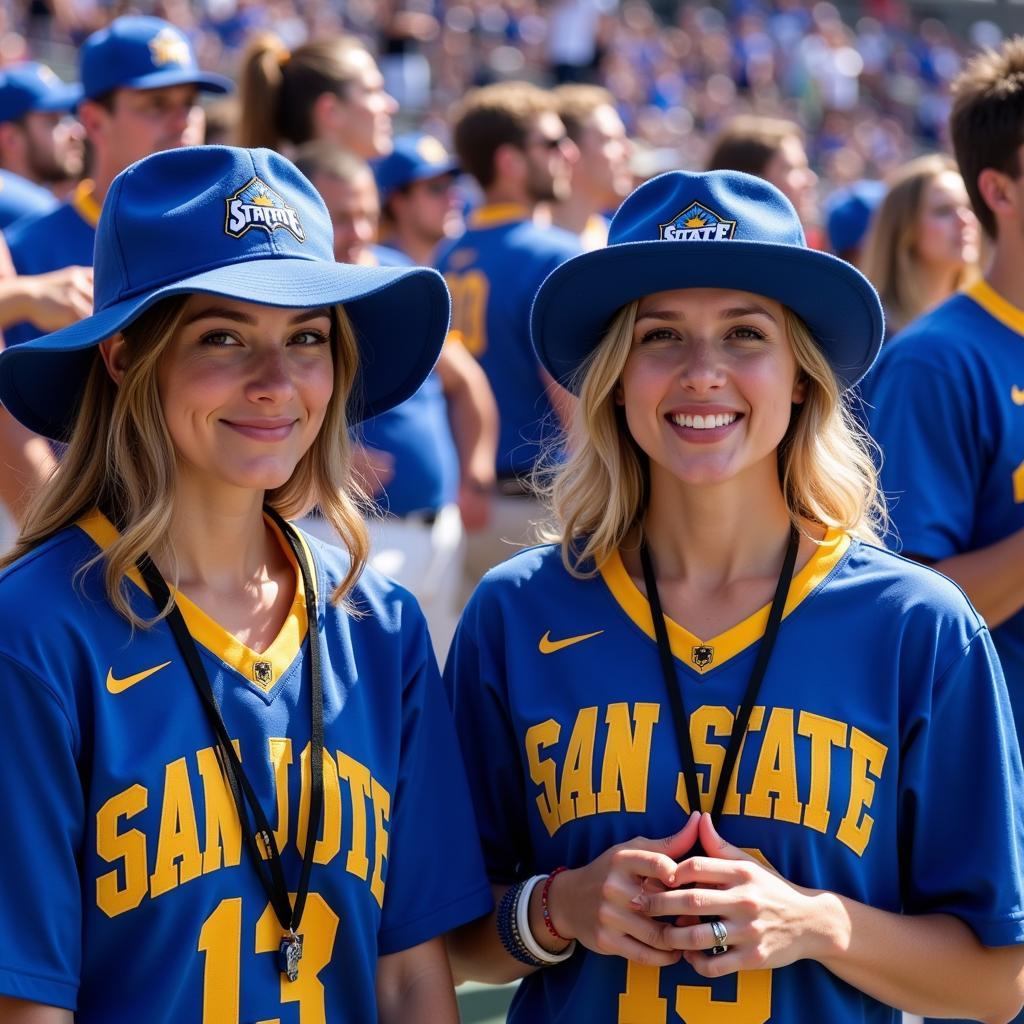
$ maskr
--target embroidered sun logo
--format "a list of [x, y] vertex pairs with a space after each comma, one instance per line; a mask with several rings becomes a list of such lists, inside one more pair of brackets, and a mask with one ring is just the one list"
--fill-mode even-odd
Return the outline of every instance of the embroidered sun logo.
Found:
[[697, 201], [693, 201], [670, 221], [660, 225], [660, 239], [672, 241], [719, 241], [733, 238], [738, 222], [726, 218]]
[[227, 204], [225, 230], [228, 235], [239, 238], [255, 227], [271, 234], [279, 228], [288, 231], [300, 242], [304, 241], [305, 235], [297, 211], [286, 202], [283, 197], [260, 179], [255, 177], [226, 199]]
[[171, 64], [176, 65], [188, 65], [190, 61], [190, 53], [187, 41], [172, 28], [168, 27], [160, 30], [149, 42], [149, 47], [153, 64], [159, 66]]
[[699, 216], [688, 217], [684, 224], [684, 227], [692, 229], [697, 228], [702, 228], [707, 226], [707, 221], [703, 218]]

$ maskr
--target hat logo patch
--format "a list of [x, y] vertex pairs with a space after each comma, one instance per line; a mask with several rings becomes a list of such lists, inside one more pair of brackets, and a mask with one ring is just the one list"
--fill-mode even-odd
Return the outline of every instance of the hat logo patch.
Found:
[[443, 145], [436, 139], [431, 136], [423, 136], [416, 144], [416, 152], [427, 164], [438, 165], [443, 164], [449, 159], [448, 154]]
[[258, 177], [254, 177], [245, 185], [226, 200], [227, 209], [225, 232], [232, 237], [241, 238], [252, 228], [261, 228], [271, 235], [279, 228], [287, 230], [300, 242], [304, 242], [305, 236], [297, 211], [286, 203], [281, 196]]
[[674, 241], [717, 241], [733, 238], [737, 223], [724, 218], [699, 202], [694, 201], [669, 222], [660, 225], [660, 239]]
[[160, 30], [148, 43], [152, 61], [155, 66], [174, 65], [189, 65], [191, 61], [191, 55], [187, 40], [172, 28], [168, 27]]

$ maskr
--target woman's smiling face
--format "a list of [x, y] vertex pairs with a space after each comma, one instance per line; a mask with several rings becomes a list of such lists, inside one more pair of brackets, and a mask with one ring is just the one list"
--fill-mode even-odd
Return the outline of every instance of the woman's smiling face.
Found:
[[617, 394], [633, 438], [650, 459], [652, 480], [665, 473], [686, 485], [705, 485], [722, 483], [768, 461], [774, 473], [776, 450], [790, 424], [793, 403], [803, 402], [806, 392], [786, 330], [784, 307], [777, 301], [747, 292], [709, 288], [663, 291], [640, 299], [631, 345]]

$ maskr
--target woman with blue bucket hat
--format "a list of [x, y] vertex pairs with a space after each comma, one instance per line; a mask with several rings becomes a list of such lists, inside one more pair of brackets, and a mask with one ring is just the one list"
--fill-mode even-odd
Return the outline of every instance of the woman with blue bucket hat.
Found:
[[497, 911], [449, 939], [456, 976], [496, 982], [522, 976], [509, 1020], [711, 1024], [896, 1022], [899, 1011], [1008, 1021], [1024, 1001], [1024, 805], [1021, 764], [1003, 680], [987, 629], [957, 587], [928, 568], [900, 559], [876, 546], [884, 516], [871, 458], [844, 396], [869, 368], [882, 342], [883, 320], [876, 292], [854, 267], [806, 247], [795, 209], [773, 186], [746, 174], [670, 172], [639, 187], [614, 215], [608, 247], [570, 259], [543, 282], [532, 311], [533, 345], [547, 370], [579, 398], [564, 461], [551, 470], [552, 544], [524, 551], [486, 575], [463, 614], [446, 670]]
[[[448, 329], [449, 301], [442, 279], [431, 270], [361, 268], [334, 263], [331, 220], [317, 193], [292, 164], [271, 151], [206, 147], [161, 153], [134, 164], [114, 181], [99, 224], [94, 315], [0, 356], [0, 400], [25, 425], [67, 445], [61, 467], [35, 503], [0, 577], [3, 781], [0, 815], [10, 826], [0, 877], [0, 1020], [40, 1022], [280, 1022], [457, 1021], [442, 934], [492, 906], [452, 726], [422, 616], [410, 595], [365, 567], [367, 543], [347, 465], [349, 425], [401, 402], [416, 390], [432, 366]], [[344, 539], [344, 551], [322, 546], [289, 525], [315, 503]]]

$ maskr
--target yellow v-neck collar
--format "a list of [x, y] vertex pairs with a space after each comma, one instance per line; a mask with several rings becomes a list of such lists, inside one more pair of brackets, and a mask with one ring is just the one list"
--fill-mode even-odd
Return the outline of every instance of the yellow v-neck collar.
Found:
[[[667, 630], [673, 655], [699, 674], [709, 672], [741, 653], [763, 636], [771, 606], [767, 604], [737, 625], [710, 639], [701, 639], [676, 622], [666, 617]], [[849, 548], [850, 535], [838, 530], [829, 530], [807, 563], [793, 579], [783, 614], [787, 617], [829, 575]], [[600, 572], [613, 597], [633, 622], [652, 639], [656, 638], [649, 603], [628, 573], [617, 549], [600, 568]]]
[[1024, 335], [1024, 311], [1008, 301], [994, 289], [985, 280], [979, 280], [966, 290], [965, 294], [980, 306], [994, 318], [1018, 334]]
[[[295, 596], [285, 620], [273, 642], [262, 652], [255, 651], [244, 644], [180, 591], [170, 588], [193, 639], [263, 692], [270, 693], [297, 657], [308, 630], [304, 585], [300, 570], [291, 548], [275, 523], [267, 517], [267, 522], [289, 560], [295, 577]], [[77, 524], [102, 550], [106, 550], [118, 536], [117, 529], [101, 511], [94, 510], [80, 519]], [[148, 593], [140, 574], [134, 567], [127, 575], [139, 588]], [[314, 564], [305, 540], [299, 535], [310, 565]]]
[[481, 206], [472, 211], [468, 218], [468, 227], [475, 228], [497, 227], [509, 223], [531, 219], [531, 212], [527, 207], [514, 203], [496, 203]]
[[94, 183], [88, 179], [83, 179], [76, 187], [71, 197], [71, 204], [79, 215], [90, 227], [97, 228], [101, 212], [101, 204], [96, 201]]

